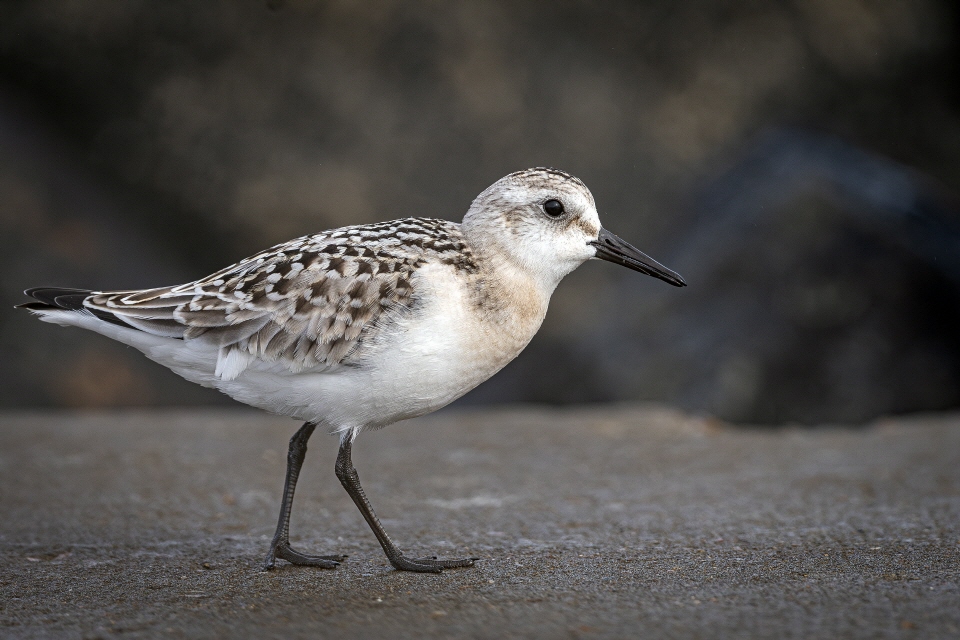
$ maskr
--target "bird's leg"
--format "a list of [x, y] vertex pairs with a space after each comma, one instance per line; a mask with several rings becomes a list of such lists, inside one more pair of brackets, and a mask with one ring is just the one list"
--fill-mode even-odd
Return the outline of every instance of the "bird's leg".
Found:
[[335, 568], [347, 556], [339, 555], [318, 556], [304, 554], [292, 549], [289, 542], [289, 525], [294, 494], [299, 474], [306, 454], [308, 441], [316, 427], [314, 423], [306, 422], [293, 436], [290, 441], [287, 460], [287, 467], [280, 514], [277, 528], [264, 564], [264, 569], [274, 568], [276, 558], [281, 558], [293, 564], [329, 568]]
[[444, 569], [472, 566], [478, 558], [439, 560], [435, 558], [418, 558], [412, 559], [405, 557], [383, 528], [360, 484], [359, 477], [351, 459], [352, 443], [349, 435], [345, 435], [340, 447], [335, 469], [337, 477], [357, 506], [378, 540], [391, 564], [398, 570], [439, 573]]

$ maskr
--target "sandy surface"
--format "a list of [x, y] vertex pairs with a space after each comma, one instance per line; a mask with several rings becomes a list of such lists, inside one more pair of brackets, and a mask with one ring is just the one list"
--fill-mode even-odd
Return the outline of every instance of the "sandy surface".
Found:
[[275, 524], [288, 439], [299, 425], [260, 413], [232, 411], [139, 412], [106, 414], [0, 413], [0, 637], [472, 637], [624, 637], [915, 638], [960, 637], [960, 414], [883, 421], [871, 427], [762, 430], [727, 426], [652, 407], [619, 406], [556, 410], [529, 408], [448, 412], [360, 436], [353, 457], [365, 487], [389, 532], [408, 553], [483, 557], [476, 567], [431, 575], [394, 572], [332, 472], [337, 442], [324, 434], [314, 435], [294, 508], [293, 545], [308, 551], [351, 555], [336, 571], [284, 565], [269, 573], [259, 569]]

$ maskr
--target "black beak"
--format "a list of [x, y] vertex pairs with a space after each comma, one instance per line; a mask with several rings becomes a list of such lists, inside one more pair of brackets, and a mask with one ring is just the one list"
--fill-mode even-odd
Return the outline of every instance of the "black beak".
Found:
[[598, 239], [588, 243], [596, 248], [596, 257], [603, 260], [609, 261], [662, 280], [672, 285], [679, 287], [687, 285], [681, 276], [665, 267], [611, 232], [601, 228]]

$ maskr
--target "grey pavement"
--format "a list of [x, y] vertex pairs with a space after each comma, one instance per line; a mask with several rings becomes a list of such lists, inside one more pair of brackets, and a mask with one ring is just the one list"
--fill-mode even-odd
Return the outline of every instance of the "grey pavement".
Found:
[[391, 535], [409, 553], [483, 558], [472, 568], [429, 575], [394, 572], [333, 472], [337, 441], [322, 433], [313, 436], [293, 511], [293, 545], [308, 552], [349, 553], [349, 559], [335, 571], [283, 565], [268, 573], [260, 569], [275, 524], [288, 440], [299, 424], [262, 413], [230, 410], [99, 413], [4, 413], [0, 422], [0, 637], [22, 638], [205, 637], [470, 638], [698, 638], [960, 638], [960, 414], [944, 414], [885, 420], [866, 427], [752, 428], [731, 426], [655, 407], [621, 405], [560, 409], [530, 407], [446, 412], [359, 436], [353, 458], [369, 496]]

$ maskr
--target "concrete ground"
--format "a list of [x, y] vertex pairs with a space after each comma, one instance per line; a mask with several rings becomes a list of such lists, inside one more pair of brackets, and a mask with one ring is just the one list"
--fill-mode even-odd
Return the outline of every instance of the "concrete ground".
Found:
[[430, 575], [395, 572], [333, 474], [336, 441], [318, 432], [311, 443], [294, 510], [291, 539], [304, 551], [349, 553], [350, 559], [335, 571], [284, 565], [267, 573], [260, 568], [276, 520], [287, 442], [298, 424], [256, 412], [5, 413], [0, 421], [0, 636], [18, 638], [206, 637], [469, 638], [736, 637], [767, 638], [960, 638], [960, 414], [890, 419], [865, 428], [737, 428], [653, 407], [618, 406], [557, 410], [530, 408], [446, 412], [359, 437], [353, 457], [365, 487], [389, 532], [408, 553], [482, 557], [475, 567]]

